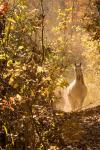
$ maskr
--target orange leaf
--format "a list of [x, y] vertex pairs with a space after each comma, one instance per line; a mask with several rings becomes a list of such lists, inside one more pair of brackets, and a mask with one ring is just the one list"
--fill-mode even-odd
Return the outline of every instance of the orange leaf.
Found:
[[4, 15], [8, 12], [9, 8], [8, 6], [8, 2], [6, 2], [1, 5], [0, 6], [0, 15]]
[[10, 103], [14, 103], [14, 98], [12, 97], [10, 97]]

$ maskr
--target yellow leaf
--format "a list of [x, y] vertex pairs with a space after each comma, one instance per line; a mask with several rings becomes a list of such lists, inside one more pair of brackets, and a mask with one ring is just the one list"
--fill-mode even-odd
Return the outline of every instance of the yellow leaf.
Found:
[[16, 23], [16, 21], [12, 18], [8, 18], [8, 22], [9, 21], [13, 23]]
[[33, 90], [31, 92], [31, 96], [35, 96], [35, 94]]
[[21, 50], [25, 47], [23, 46], [19, 46], [18, 49]]
[[37, 70], [38, 74], [39, 72], [43, 72], [43, 68], [40, 66], [38, 66]]

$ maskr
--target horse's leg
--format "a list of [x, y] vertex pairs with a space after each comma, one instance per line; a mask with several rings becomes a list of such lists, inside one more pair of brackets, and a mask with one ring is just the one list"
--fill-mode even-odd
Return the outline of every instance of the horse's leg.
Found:
[[77, 110], [81, 110], [82, 108], [83, 100], [78, 99], [78, 103]]
[[76, 107], [76, 102], [75, 98], [74, 98], [70, 96], [69, 95], [68, 99], [72, 109], [72, 111], [75, 111]]

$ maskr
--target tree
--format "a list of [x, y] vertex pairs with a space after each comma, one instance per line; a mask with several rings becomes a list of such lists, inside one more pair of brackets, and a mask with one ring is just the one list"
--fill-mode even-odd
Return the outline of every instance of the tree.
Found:
[[86, 27], [87, 31], [89, 31], [94, 40], [98, 40], [99, 42], [100, 38], [100, 27], [99, 29], [100, 23], [100, 1], [98, 0], [89, 0], [88, 9], [87, 13], [88, 12], [87, 14], [86, 12], [86, 18], [85, 16], [86, 23]]

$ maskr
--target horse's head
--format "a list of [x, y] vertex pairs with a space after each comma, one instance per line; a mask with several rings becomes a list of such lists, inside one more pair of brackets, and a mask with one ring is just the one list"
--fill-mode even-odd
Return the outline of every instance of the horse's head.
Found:
[[83, 76], [82, 72], [81, 63], [75, 63], [75, 70], [77, 79], [79, 79], [80, 80]]

